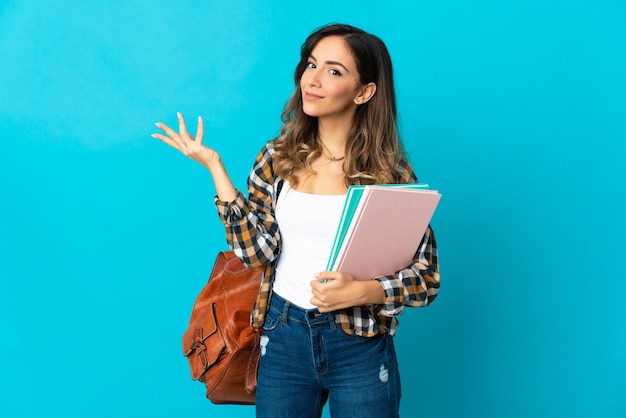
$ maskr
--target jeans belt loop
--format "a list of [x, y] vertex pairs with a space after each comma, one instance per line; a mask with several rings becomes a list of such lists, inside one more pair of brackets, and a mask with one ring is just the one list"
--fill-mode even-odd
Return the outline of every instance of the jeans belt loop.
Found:
[[335, 320], [335, 316], [332, 311], [327, 313], [330, 326], [330, 329], [334, 331], [335, 329], [336, 331], [337, 327]]
[[290, 302], [286, 300], [281, 298], [283, 301], [283, 308], [281, 318], [284, 326], [288, 325], [288, 318], [289, 314]]

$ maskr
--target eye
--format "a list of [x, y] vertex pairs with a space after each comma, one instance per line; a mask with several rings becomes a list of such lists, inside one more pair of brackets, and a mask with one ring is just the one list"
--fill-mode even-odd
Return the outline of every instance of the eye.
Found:
[[308, 61], [306, 67], [307, 65], [307, 68], [311, 69], [315, 69], [316, 67], [315, 63], [314, 63], [310, 61]]
[[340, 76], [343, 74], [338, 70], [334, 69], [330, 69], [329, 72], [332, 75], [336, 76]]

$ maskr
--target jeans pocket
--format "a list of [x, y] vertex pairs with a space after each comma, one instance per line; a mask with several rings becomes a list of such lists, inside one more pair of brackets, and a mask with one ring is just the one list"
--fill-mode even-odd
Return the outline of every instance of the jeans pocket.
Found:
[[267, 312], [263, 327], [263, 333], [268, 334], [274, 332], [279, 326], [282, 320], [282, 312], [272, 307], [270, 307]]

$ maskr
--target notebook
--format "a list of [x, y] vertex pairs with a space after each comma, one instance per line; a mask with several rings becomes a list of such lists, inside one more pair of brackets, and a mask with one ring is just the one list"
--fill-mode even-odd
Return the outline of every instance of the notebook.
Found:
[[391, 274], [407, 266], [411, 263], [441, 197], [437, 190], [427, 190], [428, 185], [415, 185], [353, 186], [349, 189], [328, 264], [327, 270], [344, 272], [350, 274], [357, 280], [369, 280], [377, 276]]

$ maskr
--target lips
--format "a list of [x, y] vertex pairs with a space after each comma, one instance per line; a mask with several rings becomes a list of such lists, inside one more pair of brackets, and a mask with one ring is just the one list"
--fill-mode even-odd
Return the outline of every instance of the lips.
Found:
[[309, 100], [318, 100], [323, 98], [324, 97], [310, 92], [304, 92], [303, 97], [304, 99]]

